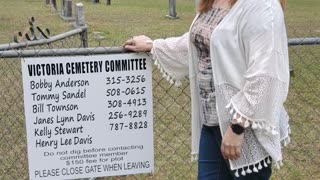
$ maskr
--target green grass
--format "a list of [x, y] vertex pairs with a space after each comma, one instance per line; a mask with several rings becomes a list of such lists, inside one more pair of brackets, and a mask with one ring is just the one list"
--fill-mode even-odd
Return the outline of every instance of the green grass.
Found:
[[[113, 2], [112, 6], [100, 5], [93, 4], [88, 1], [81, 1], [84, 3], [86, 12], [86, 20], [90, 28], [89, 31], [91, 35], [93, 31], [98, 31], [103, 33], [107, 38], [102, 45], [107, 46], [112, 46], [113, 44], [120, 45], [126, 40], [135, 35], [145, 34], [151, 37], [152, 39], [157, 38], [162, 38], [166, 37], [179, 36], [188, 31], [191, 22], [195, 14], [193, 5], [191, 0], [177, 0], [177, 11], [180, 18], [179, 20], [168, 20], [165, 16], [168, 12], [167, 1], [158, 1], [148, 0], [142, 1], [134, 0], [130, 1], [124, 0], [118, 0]], [[93, 46], [97, 44], [93, 41], [91, 41]]]
[[286, 19], [288, 35], [290, 38], [305, 37], [320, 37], [320, 13], [319, 9], [320, 5], [320, 1], [314, 0], [288, 0], [287, 7], [285, 15], [286, 15]]
[[[285, 166], [279, 171], [274, 171], [273, 179], [303, 180], [308, 179], [320, 179], [320, 174], [318, 170], [320, 163], [319, 118], [320, 108], [320, 68], [319, 64], [320, 54], [320, 46], [308, 47], [290, 47], [290, 66], [295, 70], [295, 77], [291, 78], [290, 91], [286, 105], [291, 118], [292, 132], [292, 144], [284, 150]], [[106, 39], [102, 41], [102, 46], [120, 45], [127, 39], [135, 35], [144, 34], [153, 38], [162, 38], [181, 35], [188, 30], [195, 13], [193, 0], [177, 0], [177, 13], [180, 18], [176, 20], [170, 20], [164, 17], [168, 12], [168, 0], [113, 0], [111, 7], [103, 4], [93, 4], [86, 0], [73, 0], [84, 3], [86, 19], [89, 28], [89, 46], [94, 47], [98, 44], [93, 38], [93, 31], [102, 32]], [[153, 83], [154, 103], [154, 116], [155, 158], [156, 166], [154, 175], [149, 175], [117, 177], [113, 179], [178, 179], [195, 179], [197, 172], [197, 163], [190, 163], [190, 101], [188, 83], [184, 83], [184, 87], [177, 89], [172, 88], [161, 76], [159, 72], [155, 70]], [[21, 83], [20, 62], [14, 59], [5, 59], [0, 57], [0, 161], [0, 179], [27, 179], [27, 163], [26, 144]], [[14, 31], [23, 31], [28, 25], [27, 21], [29, 16], [35, 16], [37, 24], [44, 28], [49, 28], [54, 36], [71, 29], [71, 23], [65, 23], [59, 18], [58, 13], [45, 6], [42, 0], [0, 0], [0, 44], [12, 42], [12, 35]], [[320, 37], [320, 0], [289, 0], [286, 12], [287, 31], [289, 37]], [[80, 41], [74, 37], [51, 45], [56, 48], [78, 46]]]

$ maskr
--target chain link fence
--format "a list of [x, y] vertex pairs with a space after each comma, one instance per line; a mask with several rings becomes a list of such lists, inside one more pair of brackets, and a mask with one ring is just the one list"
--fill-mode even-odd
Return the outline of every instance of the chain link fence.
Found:
[[[318, 170], [320, 166], [320, 127], [319, 123], [320, 103], [320, 46], [318, 46], [320, 39], [298, 39], [290, 40], [290, 63], [292, 74], [289, 94], [286, 106], [291, 118], [292, 142], [284, 151], [284, 166], [279, 170], [274, 171], [273, 179], [320, 179], [320, 174]], [[34, 45], [28, 45], [18, 48], [11, 44], [0, 51], [0, 153], [0, 179], [8, 180], [15, 179], [28, 179], [28, 171], [26, 139], [25, 122], [23, 102], [22, 81], [20, 58], [27, 57], [74, 55], [87, 55], [117, 53], [125, 52], [120, 48], [106, 48], [102, 47], [90, 48], [83, 48], [83, 30], [53, 42]], [[191, 163], [190, 157], [191, 129], [190, 98], [188, 81], [184, 82], [182, 87], [174, 87], [164, 79], [155, 67], [153, 73], [154, 138], [155, 158], [155, 174], [125, 176], [99, 179], [197, 179], [197, 163]], [[92, 34], [89, 39], [94, 38]]]
[[[34, 52], [38, 52], [44, 49], [48, 49], [50, 52], [54, 48], [59, 49], [66, 48], [71, 54], [70, 48], [78, 48], [82, 47], [82, 42], [80, 38], [80, 33], [75, 34], [51, 43], [47, 44], [46, 43], [33, 46], [26, 43], [16, 43], [1, 45], [0, 56], [0, 131], [0, 179], [9, 180], [28, 179], [27, 147], [23, 99], [21, 67], [20, 58], [23, 56], [13, 55], [13, 58], [4, 58], [3, 54], [10, 51], [17, 54], [21, 51], [33, 50]], [[33, 57], [39, 56], [38, 54]]]

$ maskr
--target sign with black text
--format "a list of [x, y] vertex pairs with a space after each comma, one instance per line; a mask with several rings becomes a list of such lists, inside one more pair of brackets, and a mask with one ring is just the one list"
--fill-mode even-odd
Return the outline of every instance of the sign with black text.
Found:
[[128, 54], [61, 57], [49, 57], [25, 58], [21, 60], [22, 67], [25, 113], [27, 134], [29, 170], [30, 179], [67, 179], [123, 175], [143, 173], [152, 173], [154, 169], [153, 134], [152, 83], [152, 70], [150, 58], [145, 54], [137, 54], [131, 53]]

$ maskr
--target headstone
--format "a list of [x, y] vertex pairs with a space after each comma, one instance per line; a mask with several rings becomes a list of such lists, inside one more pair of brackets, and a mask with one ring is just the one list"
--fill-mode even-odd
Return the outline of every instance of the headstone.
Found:
[[56, 0], [51, 0], [51, 5], [53, 10], [56, 11], [57, 11], [57, 5]]
[[69, 21], [74, 21], [75, 19], [76, 18], [72, 17], [72, 0], [62, 0], [61, 3], [62, 5], [60, 17], [65, 21], [71, 22]]
[[65, 16], [68, 17], [72, 17], [72, 0], [65, 0]]
[[111, 5], [111, 0], [106, 0], [106, 5]]
[[85, 26], [85, 20], [84, 11], [83, 4], [81, 3], [76, 3], [76, 14], [75, 12], [76, 16], [75, 15], [76, 19], [76, 24], [74, 25], [79, 26]]
[[65, 0], [61, 0], [61, 16], [65, 16], [66, 12], [65, 9]]

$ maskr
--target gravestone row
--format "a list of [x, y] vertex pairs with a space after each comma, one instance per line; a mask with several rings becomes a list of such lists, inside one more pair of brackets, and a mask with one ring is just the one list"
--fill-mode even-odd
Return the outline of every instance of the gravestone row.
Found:
[[[61, 8], [60, 17], [65, 21], [69, 22], [76, 21], [75, 26], [84, 26], [85, 24], [84, 12], [83, 5], [82, 3], [76, 3], [73, 7], [73, 3], [72, 0], [61, 0]], [[57, 4], [56, 0], [45, 0], [45, 4], [51, 6], [54, 11], [57, 11]], [[73, 16], [73, 8], [75, 8], [75, 16]]]
[[[100, 0], [91, 0], [92, 3], [100, 3]], [[111, 0], [106, 0], [106, 5], [111, 5]]]
[[[61, 0], [62, 7], [61, 10], [61, 18], [65, 20], [66, 21], [72, 21], [76, 20], [72, 17], [72, 0]], [[176, 11], [176, 0], [169, 0], [169, 15], [165, 16], [171, 19], [177, 19], [178, 17]], [[56, 11], [57, 11], [57, 5], [56, 0], [45, 0], [45, 4], [47, 5], [51, 5], [53, 10]], [[100, 0], [91, 0], [92, 3], [100, 3]], [[106, 5], [111, 5], [111, 0], [106, 0]]]

